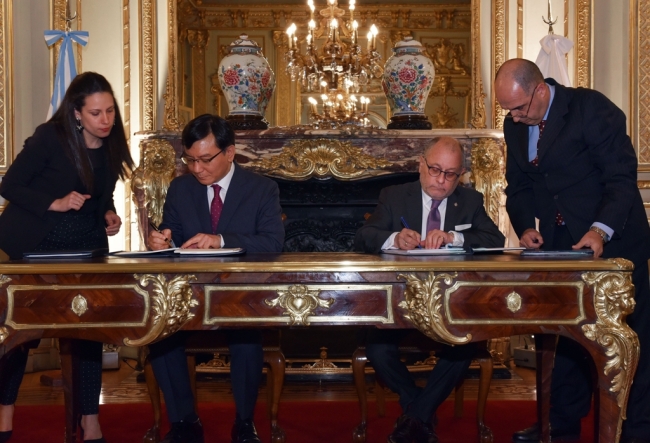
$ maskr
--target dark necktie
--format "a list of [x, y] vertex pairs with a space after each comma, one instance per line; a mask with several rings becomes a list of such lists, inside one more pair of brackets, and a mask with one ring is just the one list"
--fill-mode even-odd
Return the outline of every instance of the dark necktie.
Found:
[[[538, 123], [539, 129], [539, 136], [537, 144], [538, 148], [539, 146], [539, 139], [540, 141], [545, 127], [546, 121], [547, 120], [541, 120], [539, 124]], [[539, 161], [538, 159], [538, 155], [536, 155], [536, 156], [530, 163], [534, 165], [534, 166], [538, 166]]]
[[427, 233], [433, 230], [441, 228], [441, 216], [438, 208], [442, 201], [432, 200], [431, 207], [427, 220]]
[[214, 196], [211, 203], [211, 207], [210, 212], [211, 214], [212, 232], [216, 234], [216, 230], [223, 207], [223, 203], [221, 199], [220, 194], [221, 187], [217, 184], [213, 184], [212, 187], [214, 191]]
[[[546, 121], [547, 120], [541, 120], [538, 126], [539, 126], [539, 136], [538, 142], [537, 144], [539, 149], [539, 139], [540, 141], [545, 127]], [[564, 220], [560, 212], [556, 210], [556, 214], [555, 223], [560, 226], [565, 224]], [[539, 161], [538, 159], [538, 155], [536, 155], [536, 156], [531, 162], [534, 166], [538, 166]]]

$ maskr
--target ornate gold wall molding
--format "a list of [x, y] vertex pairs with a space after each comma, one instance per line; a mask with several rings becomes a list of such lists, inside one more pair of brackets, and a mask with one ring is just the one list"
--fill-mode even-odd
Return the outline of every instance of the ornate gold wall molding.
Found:
[[[12, 146], [13, 148], [12, 111], [13, 106], [12, 85], [13, 32], [12, 25], [12, 15], [11, 0], [1, 0], [0, 3], [0, 174], [4, 173], [10, 165], [13, 157]], [[0, 206], [0, 212], [4, 207]]]
[[592, 0], [576, 0], [576, 17], [577, 21], [576, 32], [576, 43], [574, 47], [576, 52], [576, 62], [575, 87], [592, 88], [592, 62], [591, 57], [592, 35]]
[[169, 46], [168, 69], [166, 87], [166, 91], [163, 97], [165, 105], [163, 129], [175, 131], [181, 131], [184, 123], [179, 120], [179, 105], [178, 85], [176, 84], [178, 60], [178, 33], [177, 4], [178, 0], [168, 0], [168, 26]]
[[481, 43], [480, 35], [481, 31], [480, 14], [480, 0], [472, 0], [471, 8], [472, 26], [471, 32], [472, 48], [472, 59], [471, 63], [472, 75], [471, 112], [472, 112], [471, 121], [472, 128], [479, 129], [487, 128], [487, 119], [485, 105], [485, 99], [486, 95], [484, 92], [481, 73]]
[[[506, 61], [506, 0], [493, 0], [493, 17], [494, 21], [492, 45], [492, 52], [493, 70], [490, 79], [492, 85], [496, 74], [501, 65]], [[494, 129], [503, 129], [503, 120], [502, 109], [498, 102], [494, 93], [492, 95], [492, 102], [493, 116], [492, 120]]]
[[187, 30], [187, 39], [192, 49], [192, 61], [195, 84], [194, 89], [193, 100], [195, 115], [200, 115], [207, 112], [206, 97], [206, 81], [205, 52], [209, 42], [209, 32], [206, 30], [193, 30]]
[[141, 62], [142, 116], [141, 127], [143, 131], [151, 131], [155, 129], [155, 102], [156, 60], [154, 51], [155, 45], [155, 13], [154, 0], [140, 0], [140, 18], [141, 40], [140, 44], [141, 48]]
[[[650, 171], [650, 84], [647, 80], [650, 76], [650, 52], [646, 49], [650, 43], [650, 0], [630, 0], [630, 108], [631, 137], [634, 145], [637, 149], [639, 166], [640, 171]], [[643, 182], [639, 182], [640, 187]]]

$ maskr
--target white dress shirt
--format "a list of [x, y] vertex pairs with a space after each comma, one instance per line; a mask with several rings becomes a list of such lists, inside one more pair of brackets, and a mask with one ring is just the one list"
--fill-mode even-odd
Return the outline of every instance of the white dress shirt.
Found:
[[[428, 215], [431, 209], [432, 201], [433, 199], [422, 190], [421, 192], [422, 196], [422, 205], [423, 209], [422, 214], [421, 227], [420, 231], [422, 240], [426, 239]], [[464, 243], [464, 238], [463, 234], [455, 231], [448, 231], [453, 235], [454, 239], [452, 243], [448, 243], [448, 245], [456, 247], [462, 247]], [[447, 202], [447, 197], [440, 204], [438, 208], [440, 214], [441, 228], [444, 232]], [[385, 242], [382, 246], [382, 249], [399, 249], [393, 245], [395, 238], [399, 232], [394, 232]]]

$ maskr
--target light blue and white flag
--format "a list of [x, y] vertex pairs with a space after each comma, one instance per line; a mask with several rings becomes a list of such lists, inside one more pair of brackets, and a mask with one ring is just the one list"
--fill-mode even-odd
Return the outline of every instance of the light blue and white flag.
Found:
[[86, 31], [70, 31], [48, 30], [43, 33], [48, 46], [52, 46], [58, 41], [63, 38], [56, 70], [53, 95], [50, 104], [46, 120], [49, 120], [58, 108], [72, 79], [77, 76], [76, 66], [72, 42], [73, 40], [84, 47], [88, 43], [89, 33]]

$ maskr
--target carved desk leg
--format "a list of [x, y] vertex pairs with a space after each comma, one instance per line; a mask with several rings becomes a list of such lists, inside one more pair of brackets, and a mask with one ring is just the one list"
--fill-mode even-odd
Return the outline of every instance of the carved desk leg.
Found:
[[536, 382], [538, 391], [537, 408], [538, 423], [540, 427], [540, 441], [543, 443], [550, 443], [550, 413], [551, 380], [557, 337], [556, 335], [542, 334], [535, 334], [536, 374]]
[[78, 394], [79, 387], [77, 381], [79, 380], [78, 373], [79, 360], [74, 340], [59, 338], [60, 348], [61, 366], [63, 383], [65, 410], [65, 435], [64, 439], [65, 443], [75, 443], [77, 439], [78, 421], [80, 417], [79, 413]]
[[366, 439], [367, 421], [367, 417], [368, 413], [367, 408], [367, 396], [365, 380], [365, 367], [367, 363], [367, 358], [365, 352], [365, 348], [357, 348], [353, 354], [352, 363], [353, 374], [358, 397], [361, 417], [361, 422], [355, 429], [353, 432], [353, 443], [365, 443]]
[[[618, 442], [621, 435], [622, 421], [625, 417], [630, 388], [638, 364], [640, 349], [637, 334], [625, 323], [625, 318], [634, 311], [634, 288], [631, 278], [631, 272], [587, 272], [582, 275], [582, 279], [592, 286], [594, 296], [593, 301], [597, 319], [595, 323], [582, 325], [582, 332], [589, 341], [593, 342], [591, 347], [587, 341], [587, 347], [598, 367], [599, 406], [599, 441], [608, 442]], [[633, 265], [625, 259], [612, 259], [624, 270], [631, 271]]]

